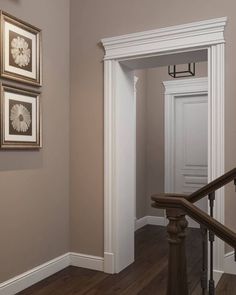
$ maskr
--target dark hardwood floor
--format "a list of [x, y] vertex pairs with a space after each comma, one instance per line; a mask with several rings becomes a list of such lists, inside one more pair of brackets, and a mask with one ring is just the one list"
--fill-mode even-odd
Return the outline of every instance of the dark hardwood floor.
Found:
[[[124, 295], [133, 295], [137, 294], [142, 295], [165, 295], [166, 291], [167, 271], [167, 260], [168, 248], [166, 236], [166, 228], [148, 225], [137, 231], [135, 235], [135, 262], [120, 273], [115, 275], [110, 275], [95, 271], [73, 267], [69, 267], [31, 287], [17, 295], [77, 295], [81, 294], [92, 295], [96, 294], [99, 295], [117, 294]], [[201, 261], [201, 237], [200, 230], [196, 229], [188, 229], [187, 246], [188, 272], [189, 288], [190, 292], [196, 295], [200, 295], [199, 288]], [[218, 294], [225, 295], [236, 294], [236, 293], [228, 293], [226, 283], [222, 282], [220, 288], [223, 292]]]
[[236, 294], [236, 277], [235, 275], [223, 274], [223, 275], [217, 287], [216, 294], [217, 295], [232, 295]]

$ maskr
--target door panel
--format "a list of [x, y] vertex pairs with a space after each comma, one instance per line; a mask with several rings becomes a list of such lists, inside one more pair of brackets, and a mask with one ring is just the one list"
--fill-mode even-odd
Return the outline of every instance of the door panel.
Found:
[[[175, 124], [174, 131], [175, 137], [174, 141], [175, 145], [174, 154], [174, 192], [181, 193], [190, 194], [207, 184], [207, 164], [208, 160], [207, 157], [208, 137], [207, 128], [208, 124], [207, 97], [206, 95], [190, 95], [192, 96], [177, 97], [175, 98], [174, 109], [174, 120]], [[202, 200], [195, 204], [205, 211], [207, 210], [207, 200]], [[193, 220], [189, 219], [190, 226], [198, 226]]]

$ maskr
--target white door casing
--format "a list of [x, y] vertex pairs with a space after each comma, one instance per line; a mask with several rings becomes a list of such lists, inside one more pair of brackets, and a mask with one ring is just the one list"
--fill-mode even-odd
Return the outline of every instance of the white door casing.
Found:
[[[207, 184], [208, 162], [207, 158], [208, 150], [208, 136], [207, 132], [208, 124], [208, 110], [207, 103], [208, 82], [207, 78], [196, 78], [194, 79], [186, 79], [167, 81], [163, 82], [165, 89], [165, 192], [176, 193], [190, 194]], [[207, 213], [207, 198], [199, 201], [196, 205]], [[197, 223], [188, 217], [189, 227], [200, 227]]]
[[[208, 159], [208, 182], [225, 173], [224, 166], [224, 92], [225, 74], [224, 70], [225, 62], [225, 44], [224, 33], [227, 17], [220, 18], [165, 28], [115, 37], [102, 39], [101, 41], [105, 49], [104, 66], [104, 271], [108, 273], [113, 273], [121, 271], [115, 263], [120, 259], [116, 241], [121, 237], [123, 228], [117, 226], [117, 217], [120, 213], [121, 208], [118, 204], [117, 170], [120, 163], [117, 162], [117, 153], [122, 152], [120, 147], [116, 140], [117, 119], [118, 113], [116, 106], [116, 102], [119, 98], [116, 90], [119, 84], [117, 72], [120, 61], [132, 58], [144, 58], [151, 55], [160, 55], [202, 49], [208, 49]], [[224, 243], [217, 238], [215, 244], [214, 267], [215, 280], [217, 282], [223, 272]], [[217, 190], [215, 208], [215, 218], [224, 224], [224, 189]], [[129, 221], [129, 229], [133, 223], [133, 211]], [[133, 232], [125, 238], [132, 239]], [[127, 170], [131, 173], [135, 173], [135, 171]], [[134, 180], [134, 176], [127, 176]], [[133, 186], [133, 182], [127, 184]], [[133, 87], [133, 80], [131, 84]]]

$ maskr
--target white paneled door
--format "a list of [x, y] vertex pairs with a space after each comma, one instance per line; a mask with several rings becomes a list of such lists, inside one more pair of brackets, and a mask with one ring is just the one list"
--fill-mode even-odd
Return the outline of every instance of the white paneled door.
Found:
[[[179, 80], [179, 82], [173, 81], [164, 83], [167, 91], [166, 100], [166, 138], [166, 191], [177, 193], [190, 194], [207, 184], [208, 180], [208, 112], [207, 83], [207, 79], [193, 79], [189, 80]], [[205, 211], [207, 211], [207, 200], [205, 199], [195, 204]], [[189, 218], [189, 226], [195, 227], [198, 225], [193, 220]], [[174, 93], [168, 93], [170, 87], [174, 87]], [[202, 89], [196, 91], [200, 84]]]
[[[174, 190], [177, 193], [191, 194], [198, 189], [207, 184], [207, 174], [208, 166], [207, 168], [208, 139], [207, 128], [208, 124], [207, 95], [190, 95], [192, 96], [178, 97], [175, 100], [175, 147], [174, 154], [175, 152]], [[196, 204], [205, 211], [207, 208], [206, 199], [205, 199]], [[189, 219], [189, 225], [194, 226], [195, 224], [193, 220]]]

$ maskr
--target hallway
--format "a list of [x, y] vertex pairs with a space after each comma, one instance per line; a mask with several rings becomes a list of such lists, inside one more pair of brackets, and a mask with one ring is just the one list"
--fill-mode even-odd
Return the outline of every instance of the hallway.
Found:
[[[89, 295], [97, 294], [102, 295], [120, 294], [125, 295], [133, 295], [137, 294], [144, 295], [153, 295], [151, 294], [165, 295], [166, 291], [167, 269], [167, 258], [168, 250], [166, 228], [157, 226], [148, 225], [136, 231], [135, 238], [135, 262], [120, 273], [115, 275], [110, 275], [95, 271], [73, 267], [69, 267], [58, 273], [46, 279], [32, 287], [17, 294], [21, 295], [80, 295], [84, 294]], [[198, 284], [200, 280], [201, 258], [201, 237], [200, 230], [196, 229], [188, 229], [187, 246], [188, 272], [189, 288], [194, 295], [202, 294], [197, 291]], [[222, 287], [226, 290], [224, 283]], [[231, 294], [226, 292], [221, 294]]]

